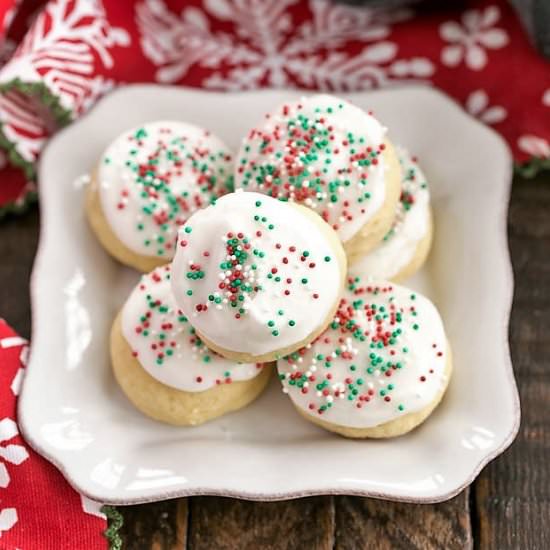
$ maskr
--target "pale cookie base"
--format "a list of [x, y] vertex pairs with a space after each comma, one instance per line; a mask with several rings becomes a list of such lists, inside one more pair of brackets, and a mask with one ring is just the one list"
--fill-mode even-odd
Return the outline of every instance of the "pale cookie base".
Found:
[[131, 349], [122, 333], [120, 312], [114, 321], [111, 333], [111, 357], [114, 374], [119, 385], [130, 401], [144, 414], [156, 420], [179, 426], [195, 426], [246, 406], [259, 396], [268, 384], [273, 369], [271, 365], [266, 365], [259, 374], [250, 380], [234, 382], [215, 386], [202, 392], [188, 392], [176, 389], [159, 382], [143, 369], [138, 360], [132, 356]]
[[386, 147], [383, 153], [384, 162], [387, 167], [385, 182], [385, 199], [383, 205], [378, 211], [351, 239], [344, 243], [344, 248], [348, 258], [348, 263], [351, 265], [377, 246], [391, 228], [395, 215], [397, 204], [399, 200], [401, 192], [401, 170], [399, 160], [391, 143], [386, 140]]
[[[292, 207], [298, 209], [301, 213], [314, 221], [325, 235], [332, 246], [333, 253], [339, 265], [342, 276], [340, 287], [340, 291], [334, 304], [326, 318], [319, 324], [315, 330], [302, 340], [284, 348], [273, 350], [260, 355], [255, 355], [244, 352], [238, 352], [224, 349], [213, 342], [197, 330], [197, 333], [201, 339], [207, 346], [221, 355], [237, 362], [252, 363], [273, 361], [305, 346], [319, 336], [326, 328], [333, 318], [339, 305], [341, 295], [346, 281], [347, 271], [347, 263], [346, 256], [341, 243], [336, 233], [332, 229], [317, 213], [306, 207], [293, 203], [287, 203]], [[188, 318], [192, 324], [192, 316]]]
[[415, 274], [424, 264], [429, 254], [433, 239], [433, 217], [430, 207], [429, 216], [428, 229], [425, 236], [418, 242], [414, 255], [410, 262], [406, 265], [394, 276], [389, 279], [392, 281], [398, 283], [405, 280]]
[[104, 214], [101, 203], [95, 172], [91, 176], [91, 180], [86, 190], [85, 206], [85, 210], [89, 224], [100, 242], [109, 254], [122, 263], [142, 272], [147, 273], [160, 266], [170, 262], [171, 258], [161, 258], [154, 256], [149, 256], [141, 255], [131, 250], [123, 244], [113, 232]]
[[404, 435], [415, 428], [427, 419], [440, 402], [448, 386], [452, 371], [453, 366], [450, 346], [447, 341], [447, 360], [445, 368], [446, 381], [444, 386], [430, 403], [424, 408], [419, 411], [406, 414], [398, 418], [377, 426], [366, 428], [361, 428], [349, 427], [335, 424], [322, 420], [317, 416], [310, 415], [305, 411], [300, 408], [296, 407], [301, 416], [315, 424], [325, 429], [339, 434], [346, 437], [359, 439], [368, 438], [389, 438]]

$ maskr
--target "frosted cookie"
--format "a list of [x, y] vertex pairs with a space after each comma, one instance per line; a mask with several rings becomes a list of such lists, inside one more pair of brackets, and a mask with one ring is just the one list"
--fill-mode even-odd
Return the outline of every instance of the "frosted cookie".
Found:
[[362, 284], [359, 278], [350, 278], [337, 312], [329, 328], [312, 344], [278, 361], [279, 376], [285, 390], [297, 409], [305, 418], [326, 429], [351, 438], [381, 438], [397, 436], [408, 432], [425, 420], [439, 403], [446, 389], [452, 369], [451, 352], [440, 316], [434, 305], [425, 297], [404, 287], [383, 281]]
[[155, 419], [174, 425], [197, 425], [247, 405], [260, 394], [268, 382], [271, 369], [269, 365], [255, 364], [239, 364], [222, 357], [205, 346], [186, 317], [175, 305], [170, 284], [170, 266], [163, 266], [144, 276], [130, 295], [114, 323], [111, 334], [111, 355], [114, 374], [121, 388], [133, 404], [145, 414]]
[[353, 271], [357, 273], [371, 276], [375, 278], [401, 281], [414, 274], [424, 263], [428, 255], [432, 241], [433, 227], [429, 191], [425, 176], [420, 169], [415, 159], [403, 147], [396, 147], [401, 166], [402, 179], [401, 186], [401, 196], [396, 211], [392, 227], [378, 246], [364, 257], [359, 259], [353, 266]]
[[343, 243], [350, 262], [372, 249], [390, 229], [399, 197], [400, 179], [399, 163], [392, 146], [386, 135], [386, 130], [374, 116], [343, 100], [329, 95], [314, 95], [283, 104], [271, 113], [244, 138], [235, 165], [235, 187], [260, 192], [275, 198], [297, 202], [314, 210], [337, 232]]
[[100, 158], [92, 177], [87, 193], [86, 211], [91, 226], [104, 248], [121, 262], [144, 272], [171, 261], [177, 230], [193, 212], [210, 204], [216, 198], [231, 190], [233, 183], [232, 154], [221, 140], [203, 129], [187, 123], [169, 121], [159, 121], [146, 124], [127, 131], [114, 140]]
[[214, 205], [195, 213], [181, 230], [172, 270], [172, 288], [178, 304], [205, 343], [220, 354], [237, 361], [248, 362], [268, 361], [291, 352], [308, 343], [325, 329], [336, 310], [346, 277], [346, 258], [337, 235], [321, 218], [306, 208], [285, 203], [260, 194], [241, 191], [223, 196]]

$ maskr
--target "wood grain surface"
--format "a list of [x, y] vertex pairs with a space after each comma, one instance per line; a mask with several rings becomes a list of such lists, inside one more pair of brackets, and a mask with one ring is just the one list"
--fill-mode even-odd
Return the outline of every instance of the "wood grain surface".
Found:
[[486, 467], [474, 485], [475, 520], [478, 526], [480, 548], [509, 549], [550, 549], [550, 282], [550, 173], [529, 182], [517, 180], [513, 187], [509, 213], [509, 240], [515, 276], [515, 291], [510, 330], [511, 353], [522, 406], [522, 424], [517, 439], [506, 453]]
[[408, 549], [456, 549], [471, 548], [473, 543], [468, 497], [470, 492], [466, 490], [450, 501], [435, 505], [408, 504], [379, 501], [372, 499], [344, 496], [336, 498], [335, 548], [339, 550], [355, 550], [359, 548], [374, 548], [387, 550], [399, 548]]
[[238, 548], [250, 548], [272, 550], [289, 550], [294, 548], [328, 550], [333, 549], [334, 535], [334, 503], [332, 497], [318, 497], [271, 503], [257, 503], [232, 499], [208, 497], [197, 497], [191, 499], [188, 547], [194, 550], [208, 550], [212, 549], [227, 550]]
[[[520, 392], [523, 416], [521, 429], [517, 439], [509, 450], [486, 467], [472, 487], [448, 502], [436, 505], [415, 505], [385, 502], [357, 497], [320, 497], [274, 503], [258, 503], [213, 497], [199, 497], [120, 508], [125, 520], [121, 533], [125, 548], [165, 550], [181, 549], [300, 549], [429, 549], [433, 548], [532, 549], [547, 550], [550, 546], [550, 317], [550, 174], [544, 174], [533, 180], [525, 181], [518, 178], [514, 183], [509, 215], [509, 237], [516, 282], [510, 334], [513, 361]], [[24, 215], [0, 221], [0, 312], [13, 327], [26, 337], [30, 336], [29, 277], [38, 235], [38, 213], [35, 209]]]

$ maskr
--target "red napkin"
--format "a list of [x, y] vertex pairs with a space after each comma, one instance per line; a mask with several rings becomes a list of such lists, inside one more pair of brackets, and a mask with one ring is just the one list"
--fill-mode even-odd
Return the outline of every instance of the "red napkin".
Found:
[[[34, 194], [35, 163], [47, 139], [59, 127], [80, 116], [102, 95], [119, 83], [154, 82], [232, 91], [262, 87], [297, 87], [337, 91], [358, 90], [415, 83], [435, 85], [454, 97], [467, 111], [502, 134], [512, 148], [516, 160], [532, 172], [541, 166], [550, 166], [550, 66], [530, 44], [513, 10], [505, 0], [469, 0], [461, 11], [429, 11], [422, 6], [388, 11], [341, 4], [326, 0], [110, 0], [50, 0], [39, 10], [40, 0], [6, 0], [0, 8], [1, 38], [0, 58], [8, 61], [0, 70], [0, 145], [8, 155], [0, 158], [0, 205], [14, 210]], [[29, 20], [34, 21], [26, 34], [24, 29]]]
[[105, 516], [100, 512], [100, 505], [76, 493], [66, 482], [58, 470], [26, 445], [19, 432], [16, 420], [16, 401], [23, 379], [28, 349], [27, 342], [16, 334], [4, 321], [0, 319], [0, 549], [5, 550], [67, 550], [107, 548], [107, 540], [103, 534], [106, 528]]

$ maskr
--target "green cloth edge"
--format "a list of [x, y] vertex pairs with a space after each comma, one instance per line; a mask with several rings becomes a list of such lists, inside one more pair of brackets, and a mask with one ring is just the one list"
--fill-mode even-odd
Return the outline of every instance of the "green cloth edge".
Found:
[[104, 537], [108, 540], [109, 546], [109, 550], [121, 550], [122, 546], [122, 540], [120, 536], [119, 531], [123, 524], [123, 517], [117, 509], [113, 506], [107, 505], [103, 505], [100, 510], [107, 516], [107, 527], [104, 532]]
[[530, 160], [520, 164], [515, 162], [515, 172], [516, 174], [528, 179], [533, 178], [541, 172], [546, 170], [550, 170], [550, 158], [533, 157]]
[[[18, 78], [16, 78], [8, 82], [0, 84], [0, 93], [4, 93], [15, 90], [39, 100], [43, 106], [49, 110], [57, 124], [61, 127], [67, 125], [72, 119], [72, 113], [61, 105], [58, 97], [53, 94], [43, 82], [25, 82]], [[14, 144], [8, 140], [3, 131], [3, 125], [0, 125], [0, 146], [7, 152], [9, 160], [13, 165], [21, 168], [28, 179], [34, 179], [36, 175], [34, 164], [25, 160], [17, 151]]]
[[[49, 110], [57, 124], [61, 127], [66, 125], [72, 121], [72, 112], [62, 106], [57, 96], [53, 94], [43, 82], [26, 82], [16, 78], [8, 82], [0, 84], [0, 93], [5, 93], [13, 90], [17, 90], [24, 94], [29, 95], [39, 100], [43, 106]], [[3, 130], [3, 124], [0, 124], [0, 147], [5, 151], [10, 163], [14, 166], [19, 167], [24, 173], [27, 179], [31, 181], [36, 180], [36, 172], [34, 164], [24, 159], [17, 151], [14, 144], [7, 138]], [[0, 219], [12, 214], [21, 214], [28, 210], [29, 207], [37, 202], [37, 193], [33, 191], [28, 193], [21, 201], [13, 201], [0, 206]]]

